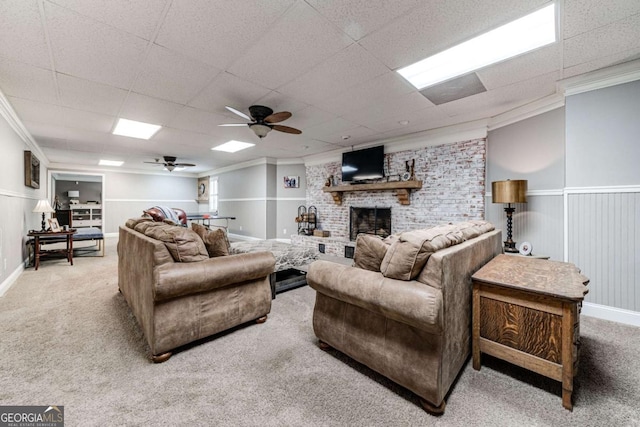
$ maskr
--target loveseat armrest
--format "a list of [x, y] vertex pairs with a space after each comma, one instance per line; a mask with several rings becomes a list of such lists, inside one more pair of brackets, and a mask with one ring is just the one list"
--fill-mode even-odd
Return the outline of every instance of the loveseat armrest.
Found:
[[154, 274], [155, 283], [154, 290], [154, 301], [160, 301], [182, 296], [211, 290], [222, 287], [267, 277], [274, 271], [275, 259], [272, 253], [267, 251], [217, 257], [198, 262], [165, 264], [156, 268]]
[[437, 289], [414, 280], [406, 281], [386, 278], [380, 273], [335, 263], [328, 261], [320, 260], [312, 263], [307, 276], [307, 283], [318, 292], [330, 297], [362, 308], [431, 333], [440, 333], [442, 329], [442, 292]]

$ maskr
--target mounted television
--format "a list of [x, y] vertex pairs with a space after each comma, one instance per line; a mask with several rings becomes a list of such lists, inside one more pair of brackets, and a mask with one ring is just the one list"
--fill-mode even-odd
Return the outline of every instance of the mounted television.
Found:
[[375, 147], [343, 153], [342, 158], [342, 182], [352, 182], [384, 178], [384, 146], [377, 146]]

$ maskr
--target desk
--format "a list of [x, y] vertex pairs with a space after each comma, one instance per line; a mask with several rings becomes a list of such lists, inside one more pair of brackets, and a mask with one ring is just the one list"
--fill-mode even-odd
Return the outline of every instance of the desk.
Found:
[[[51, 232], [30, 231], [27, 236], [34, 238], [34, 256], [35, 260], [34, 262], [35, 270], [38, 270], [41, 257], [56, 253], [61, 253], [65, 254], [68, 262], [73, 266], [73, 236], [76, 232], [75, 228], [67, 231]], [[66, 249], [52, 250], [42, 250], [40, 239], [50, 238], [52, 237], [64, 237], [66, 241]]]
[[523, 257], [508, 256], [503, 254], [497, 256], [472, 276], [473, 290], [472, 349], [474, 370], [481, 370], [481, 353], [485, 353], [546, 376], [562, 383], [562, 404], [567, 410], [572, 410], [573, 379], [577, 371], [579, 352], [579, 307], [588, 291], [586, 285], [589, 281], [574, 264]]
[[228, 229], [228, 224], [229, 220], [235, 220], [237, 217], [229, 216], [220, 216], [204, 213], [187, 213], [187, 220], [199, 222], [202, 221], [202, 224], [206, 226], [210, 226], [210, 220], [226, 220], [226, 224], [223, 228]]

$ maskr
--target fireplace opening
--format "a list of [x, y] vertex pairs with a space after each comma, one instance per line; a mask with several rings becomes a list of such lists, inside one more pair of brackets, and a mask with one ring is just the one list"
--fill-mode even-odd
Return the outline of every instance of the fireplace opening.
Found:
[[364, 233], [378, 236], [385, 238], [391, 234], [391, 208], [383, 208], [375, 207], [371, 208], [359, 207], [350, 207], [350, 240], [355, 241], [358, 235]]

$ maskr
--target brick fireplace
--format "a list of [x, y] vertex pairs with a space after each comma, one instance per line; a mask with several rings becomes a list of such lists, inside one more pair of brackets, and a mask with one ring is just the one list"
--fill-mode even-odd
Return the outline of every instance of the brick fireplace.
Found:
[[375, 235], [384, 238], [391, 234], [391, 208], [365, 207], [350, 207], [349, 239], [354, 242], [360, 233]]

